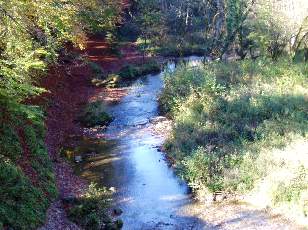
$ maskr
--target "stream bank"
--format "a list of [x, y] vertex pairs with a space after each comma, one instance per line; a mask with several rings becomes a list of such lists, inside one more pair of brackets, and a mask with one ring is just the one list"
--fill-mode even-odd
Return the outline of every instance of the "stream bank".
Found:
[[[92, 101], [103, 100], [111, 102], [117, 102], [127, 94], [127, 90], [120, 88], [110, 89], [94, 87], [91, 83], [92, 74], [90, 66], [83, 61], [85, 59], [96, 62], [109, 72], [117, 71], [125, 64], [132, 64], [140, 62], [143, 57], [136, 50], [134, 45], [130, 43], [121, 48], [122, 55], [121, 59], [115, 55], [110, 54], [109, 46], [101, 36], [93, 36], [88, 39], [86, 50], [82, 51], [72, 48], [68, 49], [72, 56], [81, 58], [74, 58], [60, 57], [58, 65], [51, 67], [46, 77], [40, 82], [40, 86], [49, 90], [39, 97], [31, 100], [31, 104], [39, 105], [46, 109], [46, 119], [45, 124], [47, 129], [45, 142], [49, 155], [53, 162], [57, 185], [59, 192], [59, 199], [52, 204], [48, 211], [45, 225], [39, 229], [80, 229], [77, 225], [68, 220], [62, 200], [68, 197], [79, 197], [84, 193], [88, 186], [87, 181], [75, 175], [71, 165], [66, 162], [60, 155], [61, 148], [66, 145], [68, 139], [79, 136], [89, 136], [91, 133], [84, 133], [84, 129], [77, 121], [81, 107]], [[77, 144], [73, 142], [72, 145]]]
[[[76, 171], [82, 177], [88, 180], [93, 181], [110, 188], [114, 191], [113, 205], [116, 209], [120, 208], [123, 212], [121, 218], [124, 223], [123, 229], [300, 229], [280, 216], [273, 216], [263, 211], [244, 203], [234, 202], [224, 202], [209, 204], [201, 203], [194, 200], [186, 183], [178, 178], [168, 164], [160, 147], [163, 143], [171, 121], [159, 116], [157, 97], [163, 86], [163, 72], [156, 75], [148, 75], [136, 81], [131, 87], [125, 88], [127, 94], [120, 100], [115, 103], [105, 101], [108, 112], [115, 118], [106, 130], [92, 130], [95, 138], [80, 142], [83, 153], [92, 152], [91, 156], [85, 157], [83, 162], [76, 166]], [[196, 57], [186, 58], [193, 67], [201, 60]], [[167, 65], [166, 69], [174, 69], [176, 64], [172, 62]]]

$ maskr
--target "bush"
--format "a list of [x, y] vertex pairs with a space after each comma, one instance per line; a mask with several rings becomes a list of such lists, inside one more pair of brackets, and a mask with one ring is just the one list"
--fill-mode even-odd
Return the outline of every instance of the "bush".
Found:
[[80, 116], [79, 115], [79, 120], [81, 123], [82, 124], [87, 127], [100, 126], [105, 126], [109, 124], [112, 120], [112, 117], [106, 112], [102, 102], [98, 101], [88, 104], [84, 109], [83, 109]]
[[104, 188], [100, 188], [95, 184], [91, 184], [88, 190], [81, 198], [75, 199], [68, 204], [72, 206], [68, 210], [68, 215], [71, 220], [83, 228], [87, 230], [112, 229], [121, 229], [120, 220], [113, 222], [108, 215], [107, 210], [108, 204], [110, 200], [110, 193]]
[[118, 33], [120, 37], [120, 39], [126, 41], [135, 42], [137, 40], [138, 36], [140, 33], [140, 29], [138, 25], [136, 23], [132, 22], [127, 22], [118, 28]]
[[134, 80], [139, 77], [144, 75], [157, 73], [161, 71], [161, 68], [159, 64], [155, 61], [150, 61], [152, 62], [148, 62], [142, 65], [134, 65], [136, 66], [131, 65], [127, 65], [122, 68], [119, 72], [118, 74], [120, 77], [122, 81], [127, 81]]
[[1, 182], [0, 197], [1, 200], [0, 205], [0, 221], [4, 226], [11, 227], [15, 229], [36, 229], [40, 225], [44, 223], [45, 217], [45, 212], [49, 205], [49, 199], [53, 199], [48, 197], [38, 188], [34, 187], [30, 180], [25, 176], [21, 169], [8, 159], [4, 158], [0, 154], [0, 178]]
[[0, 152], [1, 154], [14, 160], [17, 160], [22, 154], [22, 150], [17, 133], [16, 132], [11, 125], [5, 123], [1, 123], [0, 126], [0, 133], [3, 135], [0, 135]]
[[92, 72], [93, 72], [93, 79], [99, 79], [101, 80], [105, 78], [106, 76], [106, 75], [102, 67], [98, 64], [94, 62], [90, 62], [88, 63], [90, 67]]
[[[15, 229], [35, 229], [45, 221], [45, 213], [51, 201], [57, 196], [57, 192], [51, 163], [44, 144], [44, 135], [45, 131], [42, 112], [39, 108], [31, 106], [22, 105], [8, 100], [0, 101], [1, 105], [0, 124], [0, 139], [1, 143], [0, 162], [0, 178], [1, 182], [0, 199], [0, 222], [6, 227], [11, 227]], [[24, 173], [19, 166], [21, 158], [23, 164], [30, 168]]]
[[[195, 190], [206, 189], [212, 192], [221, 191], [226, 191], [234, 193], [245, 193], [257, 188], [260, 181], [268, 181], [272, 188], [268, 194], [269, 200], [274, 201], [268, 205], [277, 206], [283, 203], [292, 203], [294, 207], [299, 205], [302, 195], [307, 192], [306, 179], [307, 165], [302, 158], [294, 154], [299, 163], [286, 164], [287, 160], [279, 160], [287, 152], [286, 148], [295, 142], [306, 138], [308, 133], [306, 88], [305, 81], [307, 74], [307, 66], [302, 63], [294, 64], [287, 60], [273, 62], [267, 59], [257, 61], [247, 60], [231, 63], [222, 63], [214, 62], [198, 68], [179, 67], [174, 73], [167, 74], [165, 78], [165, 88], [160, 98], [160, 103], [163, 111], [168, 113], [175, 121], [172, 134], [165, 145], [168, 154], [176, 160], [176, 168]], [[290, 179], [283, 183], [268, 178], [274, 173], [282, 173], [281, 168], [291, 173]], [[302, 216], [304, 212], [303, 206], [300, 210]]]
[[125, 66], [120, 70], [119, 75], [122, 79], [127, 80], [132, 80], [136, 78], [136, 76], [137, 78], [139, 73], [137, 69], [137, 68], [131, 65], [127, 65]]

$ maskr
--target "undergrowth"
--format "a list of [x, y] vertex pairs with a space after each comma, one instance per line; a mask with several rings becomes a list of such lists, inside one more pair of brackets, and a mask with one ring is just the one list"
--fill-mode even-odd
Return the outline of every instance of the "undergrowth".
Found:
[[[45, 213], [51, 201], [57, 196], [57, 192], [51, 162], [48, 156], [44, 143], [44, 125], [42, 112], [36, 107], [17, 104], [8, 100], [0, 100], [1, 107], [0, 120], [0, 179], [1, 183], [0, 196], [0, 226], [5, 227], [10, 227], [14, 229], [35, 229], [45, 221]], [[26, 153], [26, 149], [30, 150]]]
[[204, 38], [198, 33], [193, 33], [183, 39], [176, 36], [170, 36], [166, 41], [162, 41], [158, 44], [153, 40], [147, 38], [146, 44], [144, 39], [140, 38], [137, 39], [137, 46], [140, 51], [152, 55], [159, 55], [165, 57], [185, 57], [193, 55], [198, 55], [202, 56], [209, 52], [209, 47], [206, 42]]
[[159, 63], [156, 61], [149, 61], [141, 65], [137, 65], [129, 64], [122, 67], [118, 72], [109, 74], [104, 73], [103, 69], [98, 65], [97, 64], [92, 62], [90, 66], [94, 75], [91, 81], [93, 85], [99, 87], [103, 86], [104, 87], [112, 88], [126, 85], [130, 83], [140, 77], [144, 76], [148, 74], [153, 74], [158, 73], [161, 71], [161, 67]]
[[167, 74], [165, 80], [165, 88], [160, 98], [161, 109], [174, 119], [175, 123], [172, 135], [165, 144], [166, 151], [176, 160], [176, 168], [180, 175], [189, 182], [190, 186], [196, 190], [206, 190], [214, 193], [218, 191], [243, 194], [253, 191], [258, 194], [267, 188], [263, 196], [267, 198], [267, 205], [276, 207], [287, 205], [296, 209], [296, 213], [304, 217], [307, 216], [308, 166], [305, 160], [307, 152], [303, 146], [307, 146], [308, 119], [307, 86], [308, 66], [304, 63], [293, 63], [288, 60], [280, 60], [276, 62], [267, 59], [247, 60], [230, 63], [213, 62], [197, 68], [191, 68], [184, 66], [177, 68], [175, 72]]
[[87, 127], [100, 126], [105, 126], [109, 124], [112, 120], [112, 117], [106, 112], [102, 102], [98, 101], [90, 103], [88, 105], [84, 107], [84, 108], [79, 116], [79, 120], [81, 123], [82, 124]]
[[121, 220], [113, 221], [108, 214], [107, 209], [111, 194], [104, 188], [98, 188], [96, 184], [91, 184], [87, 192], [80, 198], [74, 199], [75, 200], [70, 200], [66, 202], [70, 207], [68, 210], [68, 216], [72, 221], [76, 223], [83, 228], [87, 230], [113, 229], [121, 229], [123, 224]]
[[161, 69], [159, 64], [155, 61], [151, 61], [141, 65], [127, 65], [122, 68], [119, 72], [118, 74], [122, 80], [126, 80], [127, 81], [136, 79], [138, 77], [153, 73], [157, 73], [160, 72]]

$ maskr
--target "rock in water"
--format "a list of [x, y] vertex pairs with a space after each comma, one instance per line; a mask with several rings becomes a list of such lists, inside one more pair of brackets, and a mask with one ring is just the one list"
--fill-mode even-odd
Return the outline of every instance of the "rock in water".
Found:
[[121, 215], [123, 212], [120, 208], [116, 208], [114, 209], [113, 210], [113, 214], [117, 216]]
[[74, 159], [76, 163], [80, 163], [82, 161], [82, 157], [78, 155], [77, 157], [76, 155]]
[[117, 220], [116, 219], [115, 224], [118, 229], [121, 229], [123, 226], [123, 221], [121, 220]]
[[150, 123], [155, 124], [159, 123], [160, 122], [166, 121], [168, 119], [166, 117], [162, 116], [156, 116], [158, 117], [154, 117], [150, 119]]

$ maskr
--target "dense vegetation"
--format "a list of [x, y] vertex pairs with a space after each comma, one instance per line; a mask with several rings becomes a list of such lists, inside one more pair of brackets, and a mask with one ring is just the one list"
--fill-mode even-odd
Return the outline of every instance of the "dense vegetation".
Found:
[[94, 75], [91, 81], [93, 85], [100, 87], [102, 87], [101, 86], [110, 88], [123, 86], [127, 85], [131, 83], [139, 77], [144, 76], [148, 74], [158, 73], [161, 69], [161, 65], [155, 59], [153, 60], [147, 60], [141, 64], [128, 64], [124, 66], [117, 72], [109, 74], [106, 74], [102, 68], [96, 64], [95, 63], [91, 63], [92, 69], [94, 73]]
[[105, 110], [101, 102], [97, 101], [95, 102], [89, 103], [89, 104], [85, 106], [81, 112], [80, 116], [79, 114], [79, 119], [81, 124], [86, 127], [103, 126], [105, 126], [109, 124], [112, 120], [112, 118]]
[[[187, 69], [184, 65], [166, 78], [166, 88], [161, 98], [161, 102], [174, 119], [175, 123], [172, 136], [165, 145], [166, 149], [177, 161], [176, 165], [180, 173], [194, 189], [206, 189], [213, 193], [218, 191], [244, 193], [251, 190], [263, 180], [269, 180], [268, 195], [274, 203], [289, 202], [299, 206], [302, 215], [307, 215], [307, 204], [303, 203], [304, 196], [307, 191], [308, 174], [306, 162], [302, 158], [304, 153], [295, 149], [307, 141], [308, 128], [307, 115], [307, 91], [305, 87], [308, 71], [306, 64], [292, 64], [287, 60], [282, 60], [274, 63], [266, 58], [255, 61], [247, 60], [228, 64], [218, 63], [212, 63], [196, 69]], [[283, 149], [289, 145], [296, 145], [291, 149], [279, 152], [278, 149]], [[277, 177], [286, 172], [290, 173], [288, 177]], [[292, 157], [287, 155], [292, 153]]]
[[[278, 11], [279, 6], [272, 4], [275, 1], [256, 0], [221, 0], [207, 1], [199, 0], [195, 1], [161, 0], [141, 0], [136, 2], [130, 14], [130, 19], [131, 23], [127, 23], [122, 31], [135, 31], [139, 32], [138, 42], [140, 46], [145, 52], [167, 56], [185, 56], [193, 54], [205, 55], [212, 55], [220, 57], [232, 50], [243, 59], [247, 56], [255, 57], [260, 55], [260, 52], [267, 52], [274, 58], [281, 53], [293, 34], [293, 44], [289, 46], [290, 52], [295, 52], [300, 47], [307, 46], [302, 38], [307, 36], [307, 27], [303, 26], [300, 30], [298, 25], [295, 26], [288, 18], [281, 17]], [[308, 15], [298, 15], [302, 20], [296, 24], [301, 24], [303, 18]]]
[[123, 225], [122, 221], [120, 220], [113, 221], [107, 213], [108, 202], [110, 201], [110, 192], [103, 188], [97, 188], [97, 184], [91, 184], [88, 190], [81, 198], [77, 199], [70, 199], [64, 202], [71, 206], [68, 212], [68, 216], [72, 221], [76, 223], [84, 229], [89, 230], [112, 229], [121, 229]]
[[[176, 161], [176, 168], [195, 190], [206, 190], [211, 192], [240, 193], [265, 191], [264, 196], [269, 199], [268, 206], [290, 206], [295, 215], [308, 217], [307, 189], [308, 177], [307, 166], [301, 148], [307, 147], [307, 102], [308, 18], [302, 17], [300, 22], [292, 22], [278, 12], [276, 7], [264, 0], [131, 0], [130, 7], [124, 15], [125, 24], [118, 28], [121, 12], [121, 3], [128, 1], [113, 0], [72, 0], [68, 1], [56, 0], [0, 0], [0, 187], [0, 228], [35, 229], [44, 222], [46, 209], [57, 194], [51, 160], [48, 155], [44, 141], [45, 130], [44, 121], [45, 110], [27, 103], [46, 90], [39, 87], [39, 81], [46, 73], [49, 66], [57, 63], [58, 57], [66, 55], [66, 47], [75, 46], [83, 50], [87, 33], [103, 32], [114, 53], [118, 54], [119, 41], [129, 39], [136, 42], [145, 55], [182, 56], [194, 54], [209, 55], [220, 60], [194, 68], [184, 65], [166, 76], [165, 89], [160, 98], [161, 108], [174, 119], [175, 125], [171, 136], [166, 144], [166, 150]], [[112, 227], [121, 227], [122, 223], [101, 222], [105, 209], [105, 191], [91, 187], [81, 200], [74, 200], [69, 215], [72, 220], [85, 228], [95, 225], [98, 229], [108, 224]], [[98, 65], [88, 63], [94, 69], [93, 85], [118, 86], [121, 80], [133, 80], [138, 76], [159, 70], [159, 65], [155, 62], [140, 66], [124, 66], [119, 73], [106, 75]], [[100, 105], [94, 103], [85, 108], [79, 120], [88, 127], [99, 124], [106, 125], [112, 120]], [[242, 61], [224, 62], [227, 56], [235, 56]]]
[[[210, 41], [212, 54], [219, 57], [236, 56], [239, 61], [214, 61], [210, 63], [203, 62], [198, 68], [182, 64], [173, 72], [166, 74], [164, 90], [160, 98], [161, 109], [175, 121], [172, 134], [165, 144], [165, 148], [169, 155], [176, 160], [175, 166], [179, 174], [188, 181], [191, 187], [197, 192], [232, 194], [253, 194], [257, 197], [259, 205], [283, 208], [282, 211], [297, 218], [307, 218], [308, 165], [306, 159], [307, 136], [308, 132], [307, 79], [308, 74], [307, 55], [308, 30], [307, 17], [300, 24], [291, 26], [286, 23], [286, 19], [272, 9], [268, 10], [252, 1], [231, 0], [225, 2], [225, 23], [222, 27], [224, 32], [215, 45]], [[273, 12], [277, 13], [273, 18]]]
[[75, 0], [71, 1], [41, 0], [36, 1], [0, 0], [0, 7], [0, 134], [0, 178], [1, 182], [0, 197], [0, 230], [4, 227], [11, 227], [15, 229], [34, 229], [44, 222], [46, 209], [57, 194], [52, 167], [44, 142], [44, 113], [41, 108], [26, 104], [25, 101], [45, 91], [38, 87], [39, 78], [43, 76], [49, 65], [57, 62], [58, 54], [65, 53], [64, 44], [71, 44], [80, 48], [84, 48], [86, 33], [98, 31], [112, 31], [119, 18], [120, 3], [116, 1], [103, 1], [95, 0], [83, 1]]
[[25, 106], [2, 100], [1, 103], [1, 121], [0, 128], [1, 132], [0, 141], [0, 177], [1, 181], [0, 198], [1, 202], [0, 207], [1, 218], [0, 219], [0, 227], [6, 226], [10, 226], [17, 229], [33, 229], [38, 225], [43, 223], [45, 216], [45, 211], [49, 205], [49, 202], [55, 198], [57, 194], [53, 172], [51, 163], [44, 145], [44, 128], [42, 118], [42, 114], [39, 108]]

